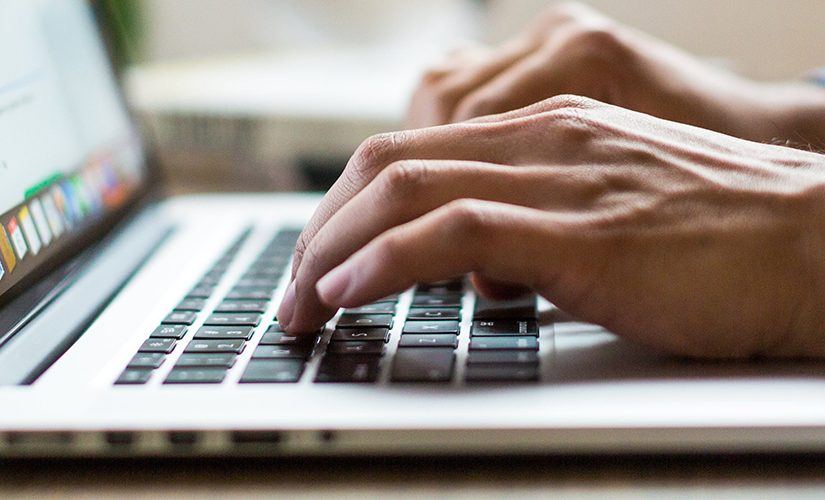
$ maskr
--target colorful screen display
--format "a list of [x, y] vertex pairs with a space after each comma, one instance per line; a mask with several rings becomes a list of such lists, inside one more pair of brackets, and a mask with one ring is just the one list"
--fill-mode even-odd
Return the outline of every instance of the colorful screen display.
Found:
[[140, 142], [119, 97], [117, 86], [89, 6], [83, 0], [0, 0], [0, 295], [5, 292], [107, 214], [123, 206], [143, 183], [146, 175]]

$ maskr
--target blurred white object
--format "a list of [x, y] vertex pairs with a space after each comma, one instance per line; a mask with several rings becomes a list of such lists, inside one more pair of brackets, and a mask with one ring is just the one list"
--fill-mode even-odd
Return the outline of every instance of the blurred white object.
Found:
[[314, 119], [347, 120], [351, 122], [400, 124], [409, 97], [426, 63], [424, 58], [385, 49], [364, 49], [330, 50], [317, 49], [282, 53], [207, 59], [173, 63], [160, 63], [131, 69], [128, 76], [128, 90], [134, 106], [143, 111], [196, 113], [207, 112], [232, 116], [240, 114], [257, 117], [288, 117]]
[[386, 44], [417, 49], [424, 47], [443, 47], [454, 42], [458, 38], [476, 37], [477, 3], [467, 0], [255, 0], [261, 14], [256, 19], [255, 27], [261, 39], [272, 47], [320, 45], [330, 45], [341, 46]]
[[232, 159], [237, 176], [245, 177], [243, 168], [272, 169], [272, 165], [287, 166], [302, 157], [346, 157], [370, 134], [401, 128], [409, 98], [424, 69], [441, 58], [447, 50], [472, 37], [478, 27], [477, 4], [469, 0], [362, 0], [358, 1], [322, 0], [146, 0], [148, 25], [147, 39], [150, 58], [157, 61], [131, 70], [127, 76], [127, 90], [131, 103], [151, 126], [161, 151], [182, 157], [206, 154]]
[[157, 64], [134, 68], [127, 74], [127, 92], [133, 106], [148, 124], [160, 150], [177, 158], [194, 157], [205, 154], [229, 160], [234, 170], [233, 177], [241, 181], [256, 178], [272, 179], [274, 174], [260, 170], [291, 166], [296, 159], [310, 157], [347, 157], [368, 135], [400, 128], [410, 95], [428, 59], [422, 54], [404, 53], [388, 49], [320, 49], [254, 56], [218, 58], [197, 61]]
[[421, 50], [450, 46], [457, 39], [475, 38], [478, 34], [479, 2], [470, 0], [148, 0], [143, 0], [147, 20], [146, 47], [148, 60], [165, 60], [184, 57], [200, 57], [218, 53], [257, 52], [290, 48], [342, 47], [387, 45], [406, 46]]

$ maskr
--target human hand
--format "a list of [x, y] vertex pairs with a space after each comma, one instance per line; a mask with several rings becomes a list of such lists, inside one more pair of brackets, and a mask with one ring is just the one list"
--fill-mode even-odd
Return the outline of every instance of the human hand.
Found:
[[489, 280], [526, 286], [577, 317], [599, 324], [628, 339], [674, 353], [710, 357], [739, 357], [757, 354], [823, 356], [823, 253], [822, 208], [825, 159], [817, 154], [745, 141], [576, 97], [562, 96], [511, 113], [458, 124], [376, 136], [362, 144], [301, 235], [294, 264], [294, 280], [278, 315], [289, 331], [313, 330], [332, 316], [338, 307], [355, 307], [416, 284], [473, 272]]
[[822, 103], [822, 92], [797, 84], [775, 84], [757, 83], [706, 63], [681, 50], [614, 21], [583, 5], [567, 3], [550, 8], [530, 27], [498, 48], [474, 48], [456, 51], [449, 62], [426, 73], [412, 99], [408, 116], [409, 128], [419, 128], [463, 121], [475, 117], [514, 110], [559, 94], [581, 95], [662, 118], [698, 126], [754, 141], [802, 143], [817, 135], [807, 129], [822, 122], [822, 115], [811, 122], [801, 119], [801, 111], [811, 102]]

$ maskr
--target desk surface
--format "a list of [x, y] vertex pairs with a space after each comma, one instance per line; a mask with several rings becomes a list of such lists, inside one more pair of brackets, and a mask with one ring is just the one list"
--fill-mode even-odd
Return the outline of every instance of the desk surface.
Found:
[[537, 459], [486, 461], [456, 460], [306, 460], [274, 461], [237, 459], [217, 461], [101, 461], [13, 462], [0, 465], [0, 497], [51, 498], [59, 497], [158, 498], [327, 498], [547, 498], [638, 498], [642, 497], [695, 498], [821, 498], [825, 493], [824, 457], [761, 457], [661, 458]]

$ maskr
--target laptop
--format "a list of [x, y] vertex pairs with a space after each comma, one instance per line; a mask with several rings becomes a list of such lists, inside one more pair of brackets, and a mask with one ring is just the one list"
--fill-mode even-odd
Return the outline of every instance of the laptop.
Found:
[[624, 342], [598, 326], [577, 321], [535, 296], [495, 303], [476, 297], [464, 278], [426, 284], [357, 309], [341, 311], [321, 330], [293, 336], [280, 330], [275, 315], [287, 282], [294, 243], [320, 198], [317, 194], [202, 195], [162, 198], [162, 182], [122, 101], [88, 3], [78, 0], [1, 0], [0, 13], [0, 457], [283, 456], [474, 455], [825, 451], [825, 367], [815, 362], [708, 363], [675, 358]]

